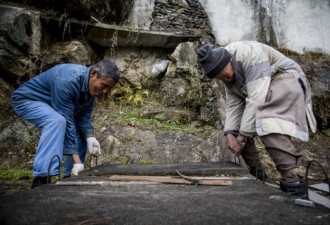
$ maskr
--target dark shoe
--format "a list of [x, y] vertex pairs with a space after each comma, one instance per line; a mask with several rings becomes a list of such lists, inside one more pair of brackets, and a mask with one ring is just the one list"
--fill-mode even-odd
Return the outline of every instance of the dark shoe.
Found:
[[263, 168], [258, 168], [258, 174], [256, 171], [256, 167], [252, 166], [250, 166], [249, 169], [250, 174], [252, 175], [261, 181], [268, 182], [268, 180], [269, 180], [267, 175], [263, 166], [261, 167]]
[[[31, 188], [32, 189], [38, 186], [42, 185], [47, 184], [47, 177], [35, 177], [33, 180]], [[49, 182], [50, 184], [50, 181]]]
[[71, 177], [71, 175], [64, 175], [63, 178], [64, 179]]
[[288, 193], [289, 194], [293, 195], [302, 196], [306, 194], [306, 184], [303, 182], [298, 181], [294, 182], [286, 182], [282, 180], [284, 179], [280, 179], [280, 186], [281, 190]]

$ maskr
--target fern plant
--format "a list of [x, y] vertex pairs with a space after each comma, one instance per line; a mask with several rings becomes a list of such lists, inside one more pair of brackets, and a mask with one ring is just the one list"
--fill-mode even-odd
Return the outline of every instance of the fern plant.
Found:
[[130, 105], [134, 103], [137, 106], [142, 106], [144, 103], [144, 99], [149, 96], [149, 91], [147, 90], [143, 90], [141, 86], [136, 86], [138, 87], [133, 88], [127, 85], [128, 86], [119, 86], [114, 89], [111, 93], [111, 97], [115, 98], [115, 102], [116, 101], [120, 104]]

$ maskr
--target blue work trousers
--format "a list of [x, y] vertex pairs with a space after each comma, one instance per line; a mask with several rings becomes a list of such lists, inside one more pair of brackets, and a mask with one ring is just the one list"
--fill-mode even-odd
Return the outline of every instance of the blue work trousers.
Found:
[[[62, 162], [63, 155], [63, 146], [66, 129], [66, 119], [47, 104], [39, 101], [27, 101], [22, 101], [12, 102], [12, 106], [17, 114], [24, 119], [32, 123], [41, 129], [41, 136], [38, 144], [38, 148], [34, 159], [33, 170], [33, 176], [44, 177], [48, 175], [48, 168], [51, 162], [49, 173], [50, 176], [57, 175], [59, 170], [59, 163], [57, 157], [52, 157], [57, 154]], [[83, 164], [85, 159], [87, 148], [87, 142], [78, 131], [78, 149], [80, 158]], [[71, 174], [71, 170], [73, 165], [72, 157], [67, 155], [64, 167], [64, 174], [67, 175]]]

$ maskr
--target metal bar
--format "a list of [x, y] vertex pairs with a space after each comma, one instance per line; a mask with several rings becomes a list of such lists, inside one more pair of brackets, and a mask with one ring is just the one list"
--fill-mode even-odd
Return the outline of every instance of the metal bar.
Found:
[[310, 168], [313, 163], [317, 164], [320, 167], [324, 174], [326, 179], [327, 184], [328, 182], [329, 189], [330, 191], [330, 181], [327, 173], [323, 166], [317, 161], [315, 160], [313, 160], [308, 163], [305, 175], [306, 189], [306, 199], [309, 200], [311, 199], [309, 199], [308, 184], [308, 173]]
[[48, 167], [47, 182], [48, 185], [50, 179], [50, 175], [49, 175], [50, 173], [50, 169], [52, 162], [55, 156], [56, 157], [57, 157], [59, 164], [59, 169], [58, 178], [60, 181], [60, 170], [61, 164], [60, 157], [58, 155], [54, 155], [51, 159]]

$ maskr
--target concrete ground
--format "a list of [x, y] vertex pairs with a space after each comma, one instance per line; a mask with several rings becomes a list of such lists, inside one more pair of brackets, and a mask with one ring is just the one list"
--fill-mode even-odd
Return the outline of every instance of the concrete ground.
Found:
[[[282, 224], [329, 224], [330, 218], [330, 209], [317, 204], [312, 208], [297, 205], [293, 202], [296, 198], [280, 191], [278, 187], [265, 184], [259, 181], [247, 178], [247, 171], [239, 166], [232, 163], [217, 163], [156, 164], [146, 165], [110, 165], [97, 167], [83, 173], [76, 177], [71, 177], [54, 184], [45, 185], [13, 195], [0, 196], [0, 224], [147, 224], [265, 224]], [[112, 174], [161, 175], [169, 174], [175, 177], [177, 170], [186, 175], [206, 176], [237, 175], [228, 179], [233, 181], [233, 186], [214, 186], [175, 184], [167, 184], [145, 181], [113, 181], [108, 177]]]

